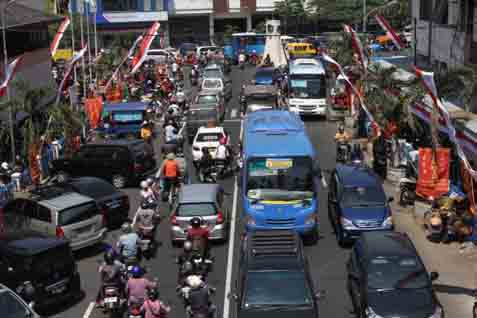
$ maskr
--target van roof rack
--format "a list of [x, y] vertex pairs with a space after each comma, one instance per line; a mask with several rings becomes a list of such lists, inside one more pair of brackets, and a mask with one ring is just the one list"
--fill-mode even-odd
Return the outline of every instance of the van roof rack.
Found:
[[282, 230], [269, 230], [265, 231], [256, 231], [251, 235], [250, 246], [251, 251], [254, 256], [278, 256], [276, 255], [285, 256], [293, 256], [297, 255], [299, 247], [299, 241], [296, 234], [292, 231]]

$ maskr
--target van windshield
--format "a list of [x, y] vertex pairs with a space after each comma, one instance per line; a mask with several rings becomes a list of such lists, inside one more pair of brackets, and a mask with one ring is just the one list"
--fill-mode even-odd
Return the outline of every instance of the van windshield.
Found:
[[2, 313], [2, 317], [7, 318], [15, 318], [32, 317], [32, 314], [29, 308], [22, 303], [21, 303], [19, 299], [10, 292], [6, 290], [1, 292], [0, 293], [0, 310]]
[[290, 98], [326, 98], [326, 83], [325, 78], [323, 74], [297, 74], [295, 75], [291, 75], [290, 82]]
[[58, 226], [63, 226], [81, 222], [89, 219], [99, 214], [99, 212], [97, 208], [96, 203], [92, 202], [93, 203], [88, 203], [63, 210], [59, 212], [58, 221]]

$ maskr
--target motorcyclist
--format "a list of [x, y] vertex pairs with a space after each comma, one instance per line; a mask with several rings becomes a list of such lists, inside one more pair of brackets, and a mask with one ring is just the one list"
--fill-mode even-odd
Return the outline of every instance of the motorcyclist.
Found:
[[253, 64], [257, 64], [258, 56], [256, 50], [254, 50], [256, 49], [252, 50], [251, 57], [251, 61]]
[[227, 167], [228, 163], [229, 165], [230, 154], [229, 150], [227, 146], [227, 141], [226, 137], [224, 137], [219, 140], [219, 145], [216, 150], [215, 155], [215, 160], [218, 161], [223, 161]]
[[373, 145], [373, 170], [384, 180], [387, 176], [387, 161], [386, 146], [386, 142], [383, 134], [378, 129], [378, 137], [374, 140]]
[[122, 258], [125, 260], [138, 258], [138, 243], [140, 239], [137, 233], [133, 232], [131, 224], [129, 222], [125, 222], [121, 227], [123, 234], [119, 238], [117, 243], [117, 247]]
[[141, 138], [146, 142], [150, 144], [152, 144], [153, 131], [152, 126], [154, 125], [148, 121], [143, 121], [143, 123], [141, 125], [141, 131], [140, 129]]
[[177, 264], [180, 266], [182, 266], [185, 262], [190, 261], [193, 259], [193, 255], [194, 255], [192, 248], [192, 242], [190, 241], [185, 241], [183, 247], [183, 252], [177, 259]]
[[156, 206], [155, 204], [145, 201], [143, 201], [140, 206], [137, 212], [136, 213], [136, 224], [139, 231], [152, 231], [152, 230], [155, 226], [157, 217], [156, 210], [155, 211]]
[[173, 78], [176, 78], [179, 68], [179, 66], [177, 62], [178, 61], [173, 61], [172, 66], [171, 64], [171, 69]]
[[210, 175], [211, 171], [211, 166], [213, 162], [213, 160], [207, 147], [203, 147], [202, 150], [202, 156], [199, 161], [197, 165], [199, 170], [203, 175], [204, 179]]
[[159, 300], [159, 291], [155, 288], [148, 289], [147, 298], [142, 305], [141, 310], [144, 314], [144, 318], [162, 318], [170, 312], [171, 308]]
[[104, 253], [104, 262], [100, 265], [99, 269], [100, 277], [101, 284], [97, 296], [96, 301], [96, 305], [99, 307], [103, 306], [104, 292], [104, 286], [116, 286], [120, 290], [122, 295], [124, 283], [123, 278], [123, 274], [126, 269], [124, 265], [116, 259], [113, 249], [110, 249]]
[[165, 122], [163, 126], [164, 129], [167, 126], [172, 124], [177, 130], [179, 128], [177, 123], [176, 122], [176, 116], [174, 113], [174, 109], [172, 108], [168, 108], [165, 117]]
[[157, 202], [157, 199], [156, 194], [153, 189], [152, 186], [154, 182], [151, 183], [149, 180], [142, 180], [140, 184], [141, 189], [140, 194], [143, 201], [151, 203], [156, 202]]
[[180, 179], [180, 167], [177, 161], [176, 162], [176, 157], [173, 153], [169, 153], [166, 157], [166, 160], [162, 168], [162, 173], [164, 184], [163, 182], [164, 187], [164, 191], [168, 193], [174, 184], [177, 188], [179, 177]]
[[246, 56], [244, 50], [241, 50], [238, 57], [238, 62], [241, 66], [242, 67], [243, 67], [246, 60]]
[[212, 303], [210, 297], [215, 289], [210, 287], [202, 280], [200, 276], [194, 276], [188, 276], [186, 284], [190, 287], [190, 289], [187, 301], [187, 310], [191, 318], [194, 313], [204, 313], [208, 314], [208, 318], [213, 317], [216, 307]]
[[169, 120], [167, 125], [164, 128], [165, 142], [168, 143], [177, 143], [178, 139], [178, 130], [176, 126], [174, 126], [174, 122], [171, 120]]
[[340, 151], [339, 148], [342, 145], [346, 145], [347, 151], [349, 154], [350, 152], [350, 147], [349, 143], [350, 139], [351, 139], [349, 135], [345, 130], [344, 125], [340, 124], [338, 128], [338, 130], [334, 137], [336, 144], [337, 149], [337, 153]]
[[148, 279], [143, 277], [143, 270], [136, 264], [131, 270], [132, 277], [128, 279], [126, 286], [126, 293], [128, 296], [128, 304], [135, 303], [140, 303], [142, 304], [146, 297], [147, 290], [149, 289], [158, 287], [156, 282], [148, 280]]
[[202, 257], [207, 258], [208, 250], [209, 237], [210, 233], [207, 227], [202, 227], [202, 220], [198, 217], [193, 217], [190, 222], [191, 227], [187, 231], [187, 240], [192, 241], [192, 248], [194, 252], [200, 252]]

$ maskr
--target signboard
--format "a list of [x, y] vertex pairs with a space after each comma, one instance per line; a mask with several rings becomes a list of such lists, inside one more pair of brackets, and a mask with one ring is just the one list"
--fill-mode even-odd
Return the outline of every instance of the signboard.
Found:
[[419, 148], [419, 167], [417, 185], [416, 193], [426, 198], [438, 198], [449, 191], [449, 174], [450, 170], [449, 166], [450, 160], [450, 150], [447, 148], [438, 148], [435, 157], [433, 155], [432, 148]]
[[168, 11], [150, 11], [148, 12], [103, 12], [102, 15], [97, 15], [97, 23], [117, 23], [140, 22], [168, 21]]

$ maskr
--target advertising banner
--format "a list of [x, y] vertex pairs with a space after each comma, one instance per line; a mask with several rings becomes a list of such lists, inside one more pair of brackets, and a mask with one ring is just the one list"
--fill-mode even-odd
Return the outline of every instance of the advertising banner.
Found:
[[438, 148], [434, 157], [432, 148], [419, 148], [419, 168], [416, 193], [421, 196], [427, 198], [437, 198], [449, 192], [450, 154], [450, 149], [446, 148]]

